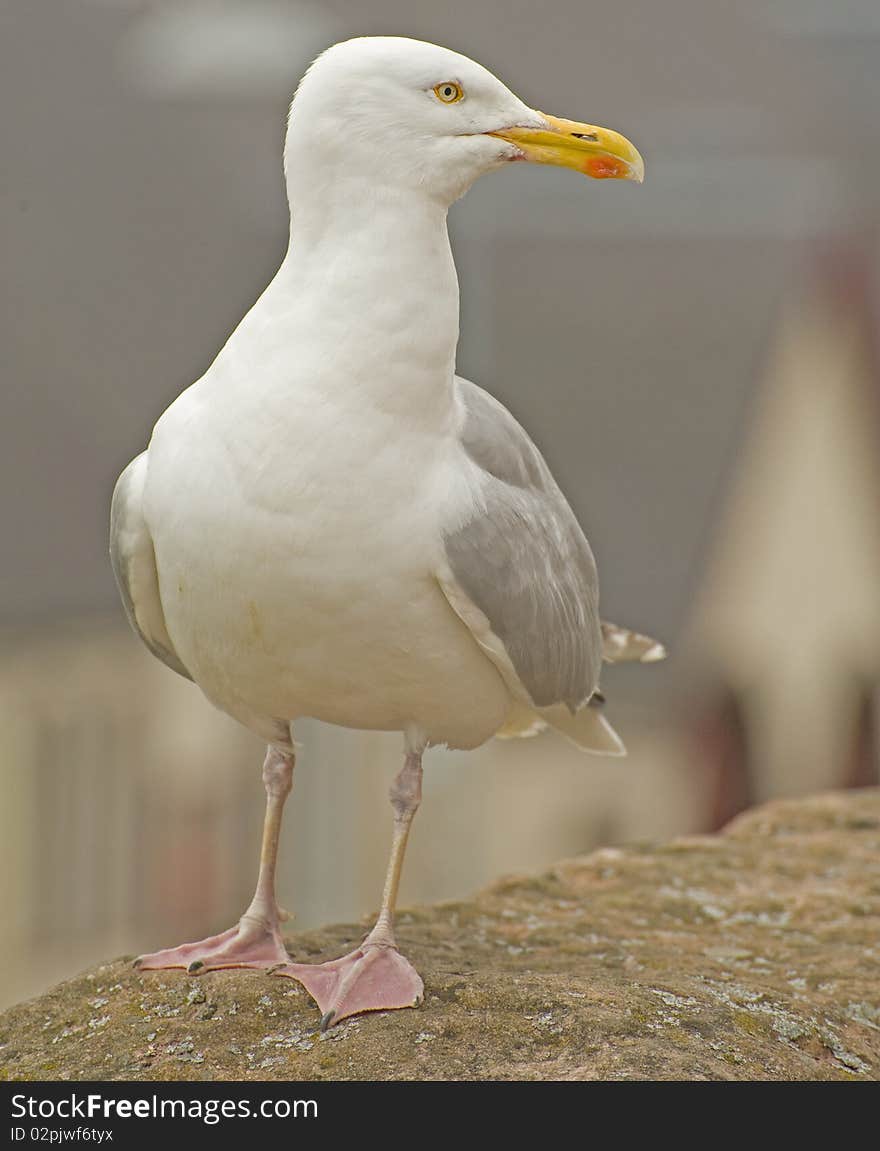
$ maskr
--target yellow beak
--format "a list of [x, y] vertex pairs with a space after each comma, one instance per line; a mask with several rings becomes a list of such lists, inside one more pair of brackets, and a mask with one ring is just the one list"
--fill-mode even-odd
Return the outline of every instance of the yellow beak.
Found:
[[514, 144], [528, 161], [569, 167], [597, 179], [626, 179], [641, 183], [644, 177], [644, 162], [636, 148], [623, 136], [613, 131], [592, 125], [584, 124], [539, 113], [547, 122], [547, 128], [516, 127], [488, 133]]

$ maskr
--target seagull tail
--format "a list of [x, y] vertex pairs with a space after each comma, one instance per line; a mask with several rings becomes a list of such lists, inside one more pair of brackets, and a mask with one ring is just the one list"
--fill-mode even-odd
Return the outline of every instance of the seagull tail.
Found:
[[597, 695], [591, 701], [573, 715], [562, 705], [541, 710], [541, 718], [581, 750], [591, 754], [622, 757], [626, 755], [626, 749], [622, 740], [602, 713], [603, 698]]
[[646, 635], [603, 621], [601, 625], [603, 654], [605, 662], [612, 663], [636, 661], [646, 663], [660, 661], [666, 657], [666, 649], [661, 643]]
[[604, 698], [597, 693], [590, 702], [573, 715], [564, 705], [541, 709], [539, 714], [524, 706], [516, 708], [509, 716], [505, 724], [496, 734], [496, 738], [505, 739], [523, 738], [535, 736], [550, 726], [581, 750], [591, 754], [622, 757], [626, 755], [626, 749], [622, 740], [602, 713]]
[[549, 722], [524, 705], [516, 707], [509, 715], [503, 727], [496, 734], [496, 738], [504, 739], [527, 738], [535, 736], [546, 729]]

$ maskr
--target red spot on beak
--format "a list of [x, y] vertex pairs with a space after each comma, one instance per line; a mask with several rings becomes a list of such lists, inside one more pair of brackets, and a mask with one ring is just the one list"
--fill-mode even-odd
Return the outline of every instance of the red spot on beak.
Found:
[[586, 162], [584, 170], [586, 174], [596, 179], [617, 178], [622, 178], [627, 174], [628, 168], [625, 162], [611, 156], [596, 156], [589, 158]]

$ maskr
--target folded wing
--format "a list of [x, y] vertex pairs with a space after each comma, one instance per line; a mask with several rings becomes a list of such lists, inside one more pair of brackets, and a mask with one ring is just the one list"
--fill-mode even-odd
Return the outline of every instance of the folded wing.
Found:
[[143, 513], [143, 493], [148, 454], [144, 452], [133, 460], [121, 474], [114, 490], [111, 506], [110, 553], [113, 570], [127, 616], [132, 627], [152, 653], [169, 667], [188, 679], [192, 678], [175, 651], [167, 630], [162, 605], [153, 543]]
[[597, 706], [590, 704], [597, 687], [604, 648], [598, 612], [598, 579], [592, 551], [574, 515], [537, 448], [511, 414], [493, 397], [467, 380], [456, 379], [463, 414], [459, 441], [477, 469], [478, 489], [472, 516], [445, 535], [447, 568], [437, 575], [448, 601], [495, 664], [519, 705], [515, 726], [524, 733], [535, 729], [523, 711], [561, 730], [583, 749], [618, 755], [624, 748]]

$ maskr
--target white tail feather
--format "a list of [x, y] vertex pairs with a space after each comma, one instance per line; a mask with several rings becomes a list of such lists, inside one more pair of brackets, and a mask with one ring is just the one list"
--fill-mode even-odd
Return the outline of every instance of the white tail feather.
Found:
[[594, 704], [588, 704], [573, 715], [562, 705], [540, 711], [542, 718], [581, 750], [589, 753], [610, 756], [626, 756], [626, 749], [624, 743], [602, 713], [600, 707]]

